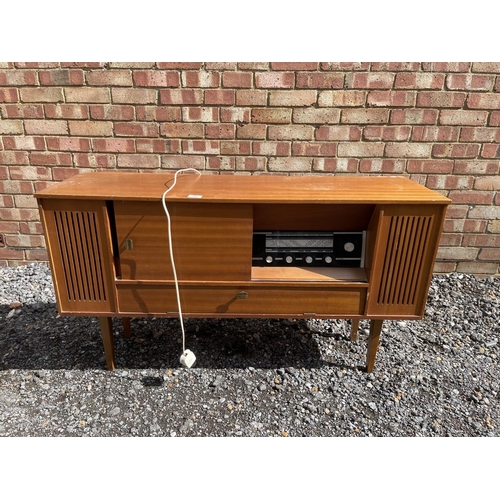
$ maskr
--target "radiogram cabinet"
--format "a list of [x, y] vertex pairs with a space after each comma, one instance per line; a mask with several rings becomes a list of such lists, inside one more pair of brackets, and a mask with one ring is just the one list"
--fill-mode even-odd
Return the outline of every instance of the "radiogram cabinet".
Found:
[[[204, 175], [185, 173], [177, 177], [177, 183], [165, 198], [171, 216], [172, 244], [184, 317], [339, 318], [352, 320], [351, 338], [355, 340], [359, 319], [371, 319], [366, 368], [373, 369], [383, 319], [422, 319], [446, 209], [449, 199], [403, 177], [345, 176], [264, 176]], [[92, 172], [75, 176], [34, 194], [38, 201], [54, 283], [58, 308], [60, 315], [92, 315], [99, 316], [108, 369], [115, 366], [111, 317], [122, 317], [126, 337], [130, 335], [130, 317], [178, 317], [178, 311], [173, 272], [169, 254], [168, 223], [160, 198], [175, 178], [169, 173]]]

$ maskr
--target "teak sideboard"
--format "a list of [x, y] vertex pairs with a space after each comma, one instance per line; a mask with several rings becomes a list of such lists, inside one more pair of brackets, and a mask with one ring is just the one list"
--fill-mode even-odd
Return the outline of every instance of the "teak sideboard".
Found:
[[[276, 176], [200, 175], [184, 173], [178, 176], [176, 185], [165, 199], [171, 217], [172, 243], [184, 317], [281, 318], [352, 319], [351, 339], [355, 340], [360, 319], [370, 320], [366, 369], [373, 370], [383, 319], [422, 319], [442, 228], [449, 199], [404, 177], [344, 176]], [[108, 369], [114, 369], [115, 361], [111, 317], [122, 317], [125, 335], [130, 337], [130, 317], [179, 317], [169, 249], [167, 221], [161, 200], [166, 189], [172, 185], [175, 176], [169, 173], [93, 172], [77, 175], [36, 193], [52, 272], [58, 309], [61, 315], [90, 315], [99, 317]], [[302, 247], [281, 262], [268, 255], [264, 261], [255, 258], [254, 233], [266, 233], [270, 253], [282, 246]], [[340, 258], [341, 253], [350, 252], [355, 245], [342, 243], [343, 247], [315, 250], [314, 245], [331, 247], [333, 239], [349, 233], [362, 234], [362, 259]], [[309, 266], [300, 255], [309, 250], [316, 262]], [[288, 234], [287, 239], [280, 240], [278, 234]], [[321, 257], [330, 264], [321, 265]]]

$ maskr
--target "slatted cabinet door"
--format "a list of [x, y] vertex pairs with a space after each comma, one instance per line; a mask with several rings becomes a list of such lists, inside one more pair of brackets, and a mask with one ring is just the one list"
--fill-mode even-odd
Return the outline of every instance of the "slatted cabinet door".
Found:
[[102, 201], [44, 199], [39, 201], [53, 275], [59, 313], [74, 313], [89, 314], [110, 313], [115, 311], [115, 292], [113, 284], [114, 273], [109, 226], [106, 203]]
[[393, 206], [387, 205], [380, 208], [379, 228], [375, 245], [369, 296], [366, 314], [371, 317], [422, 317], [443, 223], [445, 207], [438, 205], [403, 205]]

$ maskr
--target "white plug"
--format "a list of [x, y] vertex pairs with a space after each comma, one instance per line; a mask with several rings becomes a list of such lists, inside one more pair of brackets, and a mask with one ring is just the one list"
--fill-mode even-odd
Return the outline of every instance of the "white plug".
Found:
[[187, 349], [183, 352], [183, 353], [180, 358], [180, 363], [184, 366], [188, 368], [191, 368], [194, 364], [196, 360], [196, 358], [194, 354], [191, 350]]

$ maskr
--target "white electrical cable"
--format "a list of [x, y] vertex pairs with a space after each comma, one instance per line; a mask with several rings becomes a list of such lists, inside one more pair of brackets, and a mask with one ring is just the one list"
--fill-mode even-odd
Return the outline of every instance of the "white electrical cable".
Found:
[[186, 351], [185, 346], [185, 334], [180, 298], [176, 269], [174, 260], [172, 244], [171, 223], [170, 215], [166, 205], [165, 198], [168, 193], [173, 189], [176, 184], [178, 174], [191, 171], [201, 175], [199, 171], [193, 168], [188, 168], [176, 171], [173, 182], [172, 186], [165, 191], [162, 196], [162, 202], [164, 210], [168, 220], [168, 235], [170, 255], [173, 272], [177, 300], [180, 324], [181, 324], [182, 338], [183, 353], [187, 352]]

